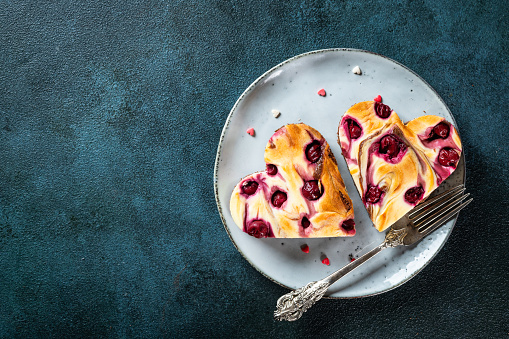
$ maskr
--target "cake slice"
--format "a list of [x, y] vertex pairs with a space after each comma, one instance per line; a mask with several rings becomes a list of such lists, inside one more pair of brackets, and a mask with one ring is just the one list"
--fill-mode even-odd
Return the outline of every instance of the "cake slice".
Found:
[[366, 101], [354, 105], [348, 109], [341, 120], [338, 131], [338, 140], [354, 181], [372, 221], [377, 231], [383, 231], [399, 219], [440, 185], [456, 168], [462, 151], [461, 141], [455, 127], [441, 117], [430, 115], [418, 117], [405, 125], [390, 107], [380, 102]]
[[266, 170], [246, 176], [237, 184], [232, 193], [230, 201], [230, 209], [233, 219], [240, 229], [252, 236], [259, 238], [271, 237], [280, 238], [328, 237], [351, 236], [355, 235], [354, 211], [335, 159], [328, 143], [318, 131], [301, 123], [287, 125], [277, 130], [269, 140], [265, 150]]

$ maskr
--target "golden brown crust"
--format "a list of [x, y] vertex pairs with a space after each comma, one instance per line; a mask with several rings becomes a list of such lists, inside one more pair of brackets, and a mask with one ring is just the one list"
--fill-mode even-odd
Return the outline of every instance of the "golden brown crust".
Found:
[[[286, 237], [290, 238], [309, 237], [326, 237], [351, 236], [355, 234], [355, 229], [345, 229], [341, 227], [343, 222], [354, 218], [354, 213], [351, 202], [342, 179], [335, 159], [329, 145], [320, 133], [310, 126], [301, 123], [287, 125], [277, 130], [267, 143], [264, 157], [267, 164], [275, 165], [279, 172], [274, 176], [269, 175], [265, 172], [259, 172], [244, 178], [236, 186], [232, 194], [230, 202], [230, 208], [232, 216], [237, 225], [245, 231], [248, 223], [252, 220], [262, 220], [269, 223], [274, 237]], [[318, 181], [322, 191], [321, 197], [316, 200], [310, 200], [305, 198], [302, 193], [302, 189], [306, 181]], [[313, 163], [307, 159], [305, 149], [314, 141], [320, 143], [321, 155], [317, 161]], [[259, 183], [260, 187], [255, 194], [249, 196], [241, 192], [241, 184], [247, 180], [253, 180]], [[287, 201], [279, 208], [273, 206], [270, 199], [277, 190], [287, 193]], [[309, 218], [310, 226], [306, 227], [302, 226], [303, 217]]]
[[[460, 154], [462, 149], [461, 142], [455, 128], [441, 117], [430, 115], [422, 116], [403, 125], [396, 112], [392, 111], [389, 117], [384, 119], [375, 114], [375, 101], [366, 101], [354, 105], [346, 112], [341, 120], [338, 130], [338, 140], [352, 176], [375, 227], [378, 231], [383, 231], [414, 207], [416, 203], [409, 203], [405, 196], [406, 192], [415, 187], [421, 187], [425, 193], [417, 201], [425, 199], [445, 178], [451, 174], [455, 167], [442, 166], [437, 159], [440, 150], [445, 147], [449, 147], [455, 150]], [[401, 149], [399, 158], [389, 158], [380, 153], [380, 143], [383, 137], [389, 135], [395, 135], [404, 145]], [[444, 139], [432, 137], [433, 127], [444, 121], [450, 128], [448, 137]], [[377, 187], [383, 192], [379, 202], [371, 203], [366, 200], [366, 193], [372, 186]], [[362, 128], [362, 134], [357, 138], [351, 139], [348, 127], [349, 121], [354, 121]]]

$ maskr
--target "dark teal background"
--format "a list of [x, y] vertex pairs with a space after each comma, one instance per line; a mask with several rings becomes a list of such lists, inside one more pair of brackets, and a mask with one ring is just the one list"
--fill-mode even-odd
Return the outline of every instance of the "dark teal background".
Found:
[[[509, 332], [508, 303], [508, 126], [508, 26], [509, 2], [505, 1], [361, 1], [63, 1], [26, 1], [0, 0], [0, 337], [140, 337], [421, 338], [506, 338]], [[277, 298], [287, 291], [260, 275], [237, 251], [224, 231], [215, 203], [213, 187], [214, 159], [223, 124], [236, 99], [253, 80], [270, 68], [295, 55], [313, 50], [338, 47], [359, 48], [382, 54], [413, 69], [440, 93], [456, 119], [466, 155], [468, 189], [475, 201], [462, 213], [449, 241], [432, 263], [408, 283], [383, 295], [355, 300], [323, 300], [296, 323], [281, 323], [271, 320]]]

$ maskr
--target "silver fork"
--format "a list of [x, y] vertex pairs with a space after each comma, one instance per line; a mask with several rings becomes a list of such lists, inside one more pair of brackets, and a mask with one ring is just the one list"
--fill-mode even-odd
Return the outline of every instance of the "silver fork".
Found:
[[389, 247], [406, 246], [416, 243], [431, 233], [470, 203], [474, 199], [464, 200], [470, 194], [464, 194], [464, 185], [459, 185], [418, 205], [394, 224], [387, 233], [384, 242], [361, 257], [321, 280], [310, 283], [279, 298], [277, 302], [277, 308], [273, 315], [276, 320], [296, 321], [312, 306], [323, 297], [328, 288], [338, 280], [383, 250]]

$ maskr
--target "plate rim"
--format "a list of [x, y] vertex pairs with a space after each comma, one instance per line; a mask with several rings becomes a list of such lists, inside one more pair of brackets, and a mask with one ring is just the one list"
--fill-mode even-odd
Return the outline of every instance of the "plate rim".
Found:
[[[361, 49], [349, 48], [328, 48], [322, 49], [314, 50], [299, 54], [287, 59], [266, 71], [250, 84], [241, 94], [230, 111], [227, 117], [222, 130], [216, 153], [213, 176], [214, 182], [214, 193], [217, 207], [223, 225], [231, 241], [237, 250], [249, 264], [265, 277], [276, 284], [293, 291], [295, 289], [281, 283], [262, 271], [255, 265], [249, 259], [241, 250], [237, 245], [228, 229], [219, 198], [218, 187], [218, 171], [221, 151], [226, 131], [231, 121], [231, 117], [245, 96], [255, 88], [258, 83], [268, 75], [279, 68], [293, 61], [310, 55], [323, 53], [336, 52], [356, 52], [365, 53], [381, 57], [400, 66], [415, 76], [425, 84], [436, 96], [446, 109], [448, 113], [452, 118], [454, 125], [458, 126], [454, 116], [443, 99], [434, 88], [419, 75], [411, 69], [397, 61], [382, 54]], [[450, 236], [456, 224], [459, 214], [453, 219], [453, 223], [443, 242], [439, 246], [435, 253], [417, 270], [411, 275], [397, 284], [382, 291], [359, 296], [348, 297], [330, 296], [324, 296], [323, 299], [354, 299], [370, 297], [391, 291], [409, 281], [424, 269], [435, 257], [440, 252]], [[466, 184], [466, 164], [463, 150], [459, 164], [463, 163], [463, 184]], [[460, 132], [457, 127], [458, 134], [461, 140]]]

